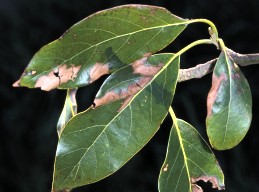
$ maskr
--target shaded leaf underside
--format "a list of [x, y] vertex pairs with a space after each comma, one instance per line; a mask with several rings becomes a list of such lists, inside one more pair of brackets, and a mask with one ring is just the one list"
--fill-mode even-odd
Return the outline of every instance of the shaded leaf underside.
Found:
[[[131, 158], [153, 137], [167, 113], [173, 97], [178, 76], [179, 64], [179, 59], [175, 59], [167, 68], [165, 68], [146, 85], [145, 88], [138, 92], [122, 110], [118, 111], [121, 107], [123, 100], [114, 101], [108, 104], [99, 106], [95, 109], [89, 109], [77, 115], [69, 121], [61, 135], [58, 145], [56, 157], [53, 189], [57, 191], [66, 188], [72, 188], [95, 182], [104, 178], [118, 170], [122, 166]], [[151, 56], [148, 61], [150, 63], [161, 63], [166, 64], [172, 58], [172, 54], [162, 54]]]
[[224, 177], [221, 169], [218, 164], [217, 160], [209, 147], [199, 134], [196, 129], [189, 124], [182, 120], [178, 119], [176, 123], [174, 121], [174, 126], [172, 127], [169, 139], [167, 151], [166, 158], [161, 169], [159, 179], [159, 192], [173, 192], [171, 191], [179, 192], [177, 191], [186, 192], [202, 192], [202, 190], [196, 183], [197, 181], [202, 180], [206, 182], [208, 181], [212, 183], [213, 188], [224, 189]]
[[77, 111], [77, 107], [76, 96], [77, 89], [69, 89], [68, 88], [67, 93], [64, 106], [58, 121], [57, 126], [57, 130], [59, 137], [67, 122], [75, 115], [76, 115]]

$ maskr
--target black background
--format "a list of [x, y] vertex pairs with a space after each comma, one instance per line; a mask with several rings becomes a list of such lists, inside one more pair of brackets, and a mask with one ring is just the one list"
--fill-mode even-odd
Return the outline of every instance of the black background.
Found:
[[[48, 92], [44, 92], [37, 89], [17, 88], [11, 88], [12, 83], [18, 79], [32, 56], [42, 46], [57, 38], [72, 25], [87, 16], [97, 11], [124, 4], [139, 3], [161, 6], [165, 7], [178, 16], [185, 18], [206, 18], [212, 20], [218, 28], [221, 37], [229, 48], [241, 53], [259, 52], [259, 0], [248, 0], [244, 1], [234, 0], [182, 0], [118, 1], [96, 0], [92, 1], [80, 0], [0, 0], [0, 106], [1, 113], [0, 132], [0, 192], [7, 192], [11, 191], [26, 192], [32, 191], [43, 192], [50, 191], [55, 153], [57, 142], [56, 125], [65, 97], [65, 91], [55, 90]], [[259, 93], [259, 67], [255, 65], [241, 68], [249, 81], [253, 97], [253, 118], [251, 127], [247, 135], [238, 147], [231, 150], [220, 152], [215, 152], [225, 174], [226, 191], [233, 192], [259, 192], [259, 154], [258, 150], [259, 142], [259, 107], [258, 103]], [[165, 155], [168, 136], [171, 121], [167, 118], [158, 133], [144, 149], [117, 172], [104, 180], [88, 186], [79, 188], [73, 191], [88, 191], [95, 192], [99, 191], [144, 192], [157, 192], [157, 178]], [[194, 125], [205, 137], [206, 97], [211, 85], [211, 74], [202, 79], [183, 82], [178, 85], [173, 105], [178, 117], [182, 118]], [[174, 52], [195, 40], [208, 37], [206, 24], [191, 24], [173, 44], [162, 52]], [[190, 67], [216, 57], [220, 53], [212, 46], [205, 45], [196, 47], [182, 56], [182, 68]], [[98, 84], [79, 90], [78, 99], [79, 109], [83, 110], [89, 106], [94, 96], [93, 90]]]

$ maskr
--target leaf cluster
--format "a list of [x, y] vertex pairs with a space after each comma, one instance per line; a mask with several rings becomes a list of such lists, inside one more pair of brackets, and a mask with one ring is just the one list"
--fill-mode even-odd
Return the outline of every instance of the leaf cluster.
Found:
[[[223, 40], [218, 37], [218, 31], [213, 23], [205, 19], [196, 19], [190, 20], [177, 17], [164, 8], [145, 5], [126, 5], [98, 12], [84, 19], [70, 28], [58, 39], [40, 49], [33, 57], [21, 77], [14, 85], [41, 89], [47, 91], [58, 88], [67, 90], [66, 100], [57, 127], [59, 138], [56, 155], [52, 191], [61, 191], [96, 182], [110, 175], [118, 170], [144, 147], [155, 134], [169, 112], [174, 124], [171, 129], [165, 160], [161, 168], [158, 183], [158, 189], [162, 192], [174, 191], [189, 192], [203, 192], [197, 181], [211, 182], [213, 188], [224, 189], [224, 175], [210, 147], [194, 127], [183, 120], [177, 118], [171, 106], [178, 82], [195, 78], [199, 78], [213, 71], [211, 89], [208, 94], [206, 126], [210, 143], [213, 148], [219, 150], [225, 150], [235, 147], [245, 136], [250, 126], [252, 115], [252, 105], [251, 92], [247, 81], [239, 67], [242, 55], [238, 55], [224, 45]], [[209, 39], [198, 40], [194, 42], [175, 53], [156, 53], [174, 41], [177, 36], [189, 25], [198, 22], [209, 24]], [[218, 58], [201, 65], [185, 70], [180, 69], [180, 56], [189, 49], [200, 44], [212, 44], [222, 51]], [[104, 75], [109, 75], [100, 88], [90, 108], [77, 114], [76, 93], [78, 88], [91, 84]], [[258, 61], [258, 56], [254, 54], [251, 62]], [[249, 62], [248, 54], [245, 61]]]

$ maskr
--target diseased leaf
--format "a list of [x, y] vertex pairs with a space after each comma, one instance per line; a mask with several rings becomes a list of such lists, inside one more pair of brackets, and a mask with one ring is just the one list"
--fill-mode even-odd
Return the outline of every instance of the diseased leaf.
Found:
[[195, 128], [186, 122], [182, 120], [178, 119], [174, 124], [171, 130], [167, 150], [166, 158], [160, 171], [159, 180], [159, 184], [158, 182], [160, 192], [203, 192], [202, 188], [196, 184], [196, 182], [202, 180], [205, 182], [211, 182], [213, 188], [218, 188], [218, 190], [224, 189], [224, 176], [220, 167], [213, 153], [209, 147], [199, 134]]
[[57, 124], [57, 130], [59, 137], [64, 128], [66, 124], [73, 116], [77, 114], [77, 108], [76, 95], [77, 89], [68, 89], [67, 92], [65, 103], [61, 114]]
[[207, 129], [207, 133], [212, 147], [219, 150], [223, 150], [232, 148], [238, 144], [242, 140], [246, 134], [249, 128], [251, 122], [252, 114], [252, 101], [250, 88], [248, 83], [242, 72], [225, 51], [222, 51], [219, 57], [213, 72], [212, 85], [211, 89], [208, 95], [207, 104], [207, 117], [206, 121]]
[[[166, 115], [169, 107], [172, 101], [178, 76], [179, 66], [179, 58], [177, 58], [167, 67], [162, 68], [149, 82], [126, 103], [123, 99], [103, 103], [94, 109], [90, 109], [78, 114], [69, 121], [62, 133], [59, 141], [56, 156], [53, 190], [59, 191], [65, 188], [73, 188], [95, 182], [104, 178], [115, 172], [134, 156], [155, 134]], [[149, 58], [146, 64], [148, 66], [156, 64], [159, 66], [168, 64], [172, 58], [173, 54], [161, 54], [152, 56]], [[119, 85], [119, 80], [116, 85], [115, 78], [110, 80], [114, 87], [109, 90], [115, 91], [117, 86], [122, 91], [129, 89], [135, 82], [128, 79], [131, 75], [125, 74], [118, 70], [113, 76], [118, 78], [124, 74], [126, 79], [125, 84]], [[107, 93], [106, 87], [109, 82], [103, 84], [103, 91]]]
[[117, 71], [108, 77], [100, 89], [94, 101], [95, 107], [117, 100], [122, 99], [126, 99], [121, 108], [123, 108], [132, 98], [136, 93], [148, 84], [153, 77], [162, 68], [164, 64], [158, 62], [161, 62], [161, 56], [156, 55], [156, 57], [151, 57], [147, 63], [148, 58], [145, 57], [136, 61], [131, 64]]
[[185, 20], [174, 15], [164, 8], [145, 5], [126, 5], [102, 11], [94, 14], [84, 19], [70, 28], [67, 32], [58, 39], [42, 48], [35, 54], [19, 80], [13, 86], [25, 86], [30, 88], [39, 87], [43, 90], [48, 91], [55, 88], [59, 88], [63, 89], [81, 87], [89, 84], [93, 82], [103, 75], [111, 73], [141, 58], [152, 54], [162, 49], [172, 42], [185, 28], [187, 24]]

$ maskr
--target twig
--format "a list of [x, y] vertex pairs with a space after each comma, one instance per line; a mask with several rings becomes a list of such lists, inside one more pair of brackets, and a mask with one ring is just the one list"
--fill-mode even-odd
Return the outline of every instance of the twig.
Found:
[[[200, 78], [208, 74], [213, 71], [213, 69], [217, 61], [217, 58], [214, 59], [209, 61], [203, 64], [199, 64], [194, 67], [186, 69], [180, 69], [179, 73], [178, 82], [186, 81], [192, 79], [196, 78]], [[254, 64], [259, 64], [259, 53], [253, 54], [241, 54], [237, 53], [230, 49], [227, 49], [227, 51], [228, 55], [232, 58], [235, 63], [241, 66], [246, 66]]]
[[241, 54], [237, 53], [230, 49], [227, 49], [227, 51], [229, 55], [234, 61], [236, 63], [241, 66], [245, 66], [255, 64], [259, 64], [259, 53], [251, 54]]
[[195, 78], [200, 78], [212, 72], [214, 66], [215, 66], [217, 60], [216, 58], [214, 59], [209, 61], [203, 64], [196, 65], [196, 66], [191, 68], [185, 69], [180, 69], [179, 73], [178, 82], [186, 81]]

